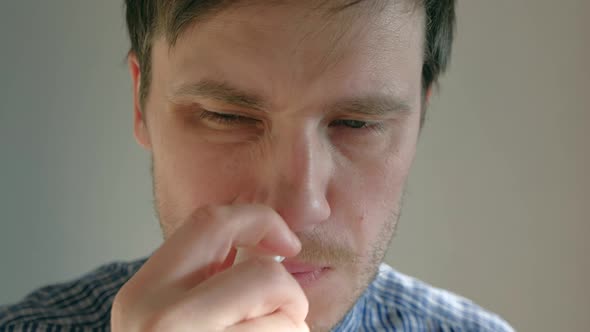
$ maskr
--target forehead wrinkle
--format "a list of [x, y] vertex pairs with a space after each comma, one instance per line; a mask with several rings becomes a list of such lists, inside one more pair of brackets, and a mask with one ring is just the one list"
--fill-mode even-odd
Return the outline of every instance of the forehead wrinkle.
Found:
[[[324, 15], [309, 11], [298, 19], [297, 29], [295, 33], [300, 36], [290, 48], [289, 56], [292, 63], [304, 62], [312, 59], [311, 63], [304, 63], [300, 66], [295, 66], [296, 70], [293, 71], [293, 75], [308, 80], [316, 78], [323, 75], [332, 68], [339, 64], [348, 54], [348, 51], [353, 48], [353, 41], [361, 35], [366, 25], [362, 24], [362, 18], [357, 16], [338, 14], [333, 14], [328, 18]], [[313, 24], [308, 23], [313, 20]]]
[[[384, 71], [396, 70], [386, 63], [395, 64], [397, 59], [387, 50], [400, 48], [401, 39], [412, 39], [401, 31], [404, 26], [409, 26], [416, 20], [411, 20], [407, 11], [400, 11], [390, 5], [385, 12], [347, 10], [345, 14], [338, 14], [330, 20], [321, 20], [321, 15], [309, 12], [309, 7], [299, 7], [298, 11], [286, 18], [291, 22], [298, 20], [306, 24], [285, 24], [281, 27], [283, 21], [255, 19], [248, 20], [259, 8], [255, 8], [249, 12], [238, 12], [237, 9], [253, 9], [240, 6], [218, 13], [215, 18], [206, 23], [201, 21], [198, 28], [194, 30], [201, 40], [209, 40], [218, 45], [236, 45], [244, 52], [255, 55], [255, 58], [245, 55], [241, 58], [254, 61], [249, 64], [255, 67], [268, 65], [270, 61], [263, 61], [269, 56], [278, 59], [283, 64], [288, 63], [289, 71], [282, 71], [286, 66], [278, 67], [279, 71], [260, 71], [265, 77], [253, 77], [263, 89], [269, 98], [270, 105], [285, 106], [286, 100], [298, 100], [310, 91], [309, 86], [326, 82], [320, 77], [330, 70], [330, 76], [345, 79], [349, 76], [346, 67], [362, 65], [365, 76], [378, 82]], [[263, 48], [267, 36], [273, 42], [279, 42], [278, 46]], [[388, 86], [377, 86], [374, 90], [387, 88], [391, 81], [379, 83]], [[252, 31], [247, 35], [243, 34], [244, 23]], [[281, 32], [287, 33], [288, 40], [280, 38]], [[252, 42], [248, 35], [256, 37], [260, 42]], [[189, 44], [182, 46], [193, 48], [194, 42], [187, 40]], [[290, 55], [289, 51], [300, 58], [284, 58]], [[324, 90], [328, 88], [325, 84], [314, 90]], [[304, 13], [314, 22], [306, 22]], [[293, 47], [295, 39], [300, 47]], [[262, 10], [272, 10], [274, 7], [267, 7]], [[345, 62], [342, 66], [338, 66], [344, 58]], [[250, 79], [246, 75], [243, 84]], [[305, 87], [306, 91], [300, 91], [299, 87]], [[193, 50], [199, 52], [207, 52], [207, 50]], [[225, 73], [228, 79], [230, 72]]]
[[[331, 12], [322, 16], [324, 18], [321, 29], [309, 32], [302, 37], [298, 45], [302, 44], [314, 35], [329, 34], [328, 41], [313, 70], [316, 75], [320, 75], [334, 67], [348, 55], [347, 51], [354, 49], [356, 40], [365, 40], [364, 36], [373, 33], [371, 38], [366, 40], [367, 44], [357, 51], [366, 56], [373, 59], [386, 58], [390, 52], [400, 47], [411, 47], [416, 33], [422, 31], [422, 16], [417, 5], [419, 1], [411, 0], [388, 1], [368, 0], [362, 2], [368, 5], [357, 4], [337, 12]], [[421, 36], [420, 43], [424, 43]], [[420, 24], [415, 24], [416, 20]], [[332, 27], [333, 31], [329, 31]]]

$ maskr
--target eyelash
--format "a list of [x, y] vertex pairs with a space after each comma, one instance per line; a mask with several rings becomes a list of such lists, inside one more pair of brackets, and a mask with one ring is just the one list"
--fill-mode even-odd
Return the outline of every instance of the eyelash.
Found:
[[213, 112], [207, 111], [201, 112], [200, 118], [203, 119], [216, 122], [221, 124], [228, 125], [244, 124], [255, 123], [259, 122], [259, 120], [254, 119], [234, 114], [222, 113]]
[[[220, 124], [227, 125], [250, 124], [254, 124], [260, 122], [258, 120], [234, 114], [212, 112], [210, 111], [205, 111], [201, 113], [200, 118], [203, 119], [216, 122]], [[335, 120], [328, 125], [331, 127], [340, 126], [344, 126], [348, 129], [357, 130], [380, 130], [384, 127], [379, 123], [358, 120], [346, 119], [338, 119], [340, 120]]]
[[351, 129], [356, 129], [356, 130], [372, 128], [370, 127], [375, 124], [366, 121], [347, 119], [338, 119], [340, 120], [336, 120], [329, 124], [330, 127], [339, 126], [344, 126]]

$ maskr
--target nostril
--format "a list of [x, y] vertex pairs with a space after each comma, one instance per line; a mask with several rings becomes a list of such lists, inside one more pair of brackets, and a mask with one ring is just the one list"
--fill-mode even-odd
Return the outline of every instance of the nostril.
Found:
[[331, 214], [331, 209], [326, 197], [323, 195], [312, 195], [304, 192], [300, 192], [296, 195], [284, 196], [279, 200], [275, 201], [274, 207], [294, 232], [296, 232], [308, 229], [312, 226], [322, 222], [328, 220]]

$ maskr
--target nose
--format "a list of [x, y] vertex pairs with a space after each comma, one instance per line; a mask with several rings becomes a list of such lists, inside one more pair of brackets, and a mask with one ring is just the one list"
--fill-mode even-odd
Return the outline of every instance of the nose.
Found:
[[268, 202], [285, 220], [294, 232], [300, 232], [311, 228], [329, 218], [331, 211], [327, 196], [329, 184], [333, 167], [333, 162], [329, 150], [319, 134], [313, 129], [306, 130], [295, 130], [276, 135], [271, 147], [272, 152], [267, 167], [267, 177], [265, 181]]

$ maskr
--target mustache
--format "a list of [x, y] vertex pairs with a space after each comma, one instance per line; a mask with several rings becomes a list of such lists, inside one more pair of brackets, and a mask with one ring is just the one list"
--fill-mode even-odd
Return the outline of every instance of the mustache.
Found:
[[299, 237], [302, 247], [300, 253], [296, 256], [298, 260], [312, 264], [319, 265], [347, 265], [354, 264], [359, 260], [359, 256], [352, 250], [351, 246], [341, 239], [337, 239], [333, 236], [329, 236], [329, 232], [315, 232], [311, 233], [295, 234]]

